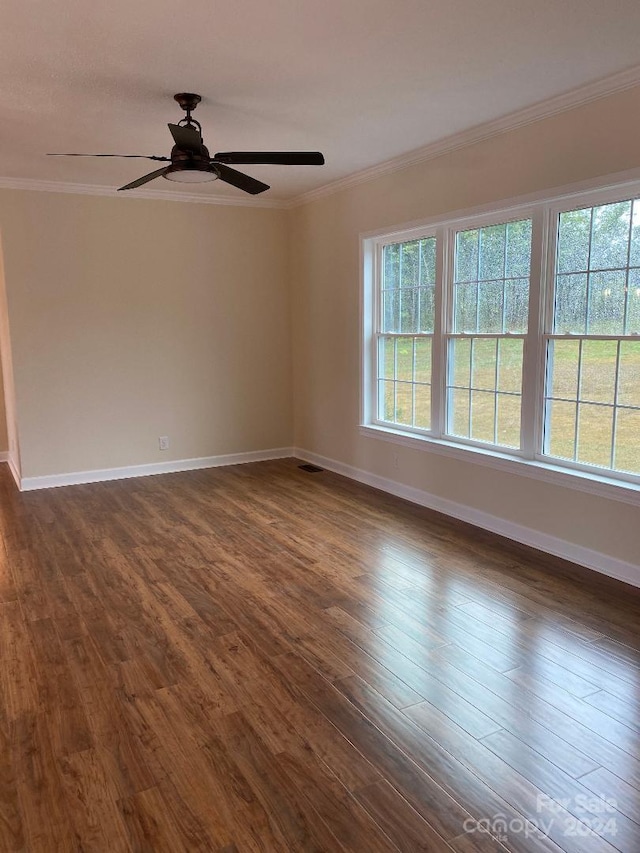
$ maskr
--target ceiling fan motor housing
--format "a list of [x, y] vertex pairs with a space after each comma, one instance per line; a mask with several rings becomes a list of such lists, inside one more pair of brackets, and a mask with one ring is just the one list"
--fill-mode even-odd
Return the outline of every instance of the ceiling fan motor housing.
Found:
[[218, 179], [219, 175], [212, 162], [208, 149], [203, 144], [200, 151], [190, 150], [186, 150], [176, 145], [172, 148], [171, 155], [171, 164], [167, 169], [165, 176], [168, 180], [172, 180], [171, 175], [180, 172], [196, 172], [200, 173], [204, 172], [211, 175], [210, 180]]

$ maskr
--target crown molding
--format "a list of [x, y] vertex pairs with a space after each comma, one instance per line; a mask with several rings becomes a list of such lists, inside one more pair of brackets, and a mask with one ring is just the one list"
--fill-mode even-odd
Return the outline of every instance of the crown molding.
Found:
[[540, 120], [630, 88], [640, 85], [640, 64], [615, 74], [490, 121], [441, 139], [422, 147], [382, 162], [302, 194], [284, 203], [287, 208], [294, 208], [358, 185], [369, 182], [379, 177], [429, 160], [458, 149]]
[[173, 201], [203, 204], [282, 209], [288, 205], [285, 201], [277, 199], [265, 199], [236, 197], [230, 197], [219, 195], [202, 195], [194, 193], [144, 189], [129, 190], [125, 194], [119, 193], [117, 189], [102, 185], [80, 184], [22, 178], [0, 177], [0, 189], [21, 190], [86, 195], [95, 196]]

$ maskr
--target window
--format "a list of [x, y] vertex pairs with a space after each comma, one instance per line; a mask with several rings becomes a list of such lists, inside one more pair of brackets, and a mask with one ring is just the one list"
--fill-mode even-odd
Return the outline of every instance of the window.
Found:
[[448, 450], [478, 451], [507, 458], [640, 484], [640, 185], [624, 199], [612, 191], [593, 193], [579, 204], [559, 200], [441, 223], [392, 235], [365, 238], [363, 427], [393, 437], [428, 441]]
[[544, 453], [550, 456], [622, 472], [640, 473], [640, 285], [640, 199], [561, 212], [558, 221], [554, 302], [547, 344], [547, 369], [545, 399]]
[[448, 336], [447, 407], [446, 434], [513, 448], [520, 447], [520, 434], [523, 344], [528, 325], [528, 311], [531, 246], [531, 219], [456, 232], [454, 246], [453, 306], [452, 331]]
[[434, 322], [435, 260], [435, 237], [400, 243], [393, 243], [383, 247], [381, 286], [381, 312], [382, 328], [378, 340], [378, 408], [380, 420], [391, 423], [428, 430], [430, 426], [431, 392], [431, 363]]

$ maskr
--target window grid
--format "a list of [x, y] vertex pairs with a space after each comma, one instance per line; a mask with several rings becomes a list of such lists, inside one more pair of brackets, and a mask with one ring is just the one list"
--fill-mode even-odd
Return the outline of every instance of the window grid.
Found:
[[[577, 344], [576, 394], [572, 396], [553, 393], [553, 372], [550, 368], [547, 372], [547, 388], [551, 387], [551, 392], [544, 395], [547, 409], [544, 448], [544, 453], [554, 458], [560, 458], [584, 464], [589, 464], [625, 473], [640, 473], [640, 451], [638, 457], [638, 464], [633, 471], [616, 467], [616, 444], [619, 412], [640, 413], [640, 404], [620, 403], [621, 373], [620, 369], [623, 353], [622, 348], [626, 342], [633, 344], [638, 350], [640, 365], [640, 339], [636, 336], [622, 337], [617, 339], [610, 336], [549, 336], [549, 367], [553, 366], [554, 353], [552, 348], [555, 341], [570, 341]], [[601, 341], [615, 344], [615, 361], [611, 391], [612, 397], [610, 402], [583, 397], [584, 353], [584, 344], [595, 341]], [[582, 408], [609, 410], [611, 414], [610, 445], [607, 465], [601, 465], [596, 462], [588, 462], [580, 458], [579, 447], [580, 429], [582, 418]], [[554, 403], [570, 404], [574, 410], [574, 420], [572, 452], [566, 455], [551, 452], [550, 413]]]
[[[421, 371], [426, 374], [428, 362], [423, 357], [431, 350], [433, 336], [425, 334], [408, 335], [396, 334], [384, 334], [379, 337], [378, 372], [378, 406], [379, 420], [391, 424], [399, 424], [421, 430], [428, 430], [430, 426], [430, 410], [431, 382], [425, 378], [418, 378]], [[410, 342], [411, 352], [411, 365], [410, 378], [402, 378], [398, 364], [399, 345], [406, 345]], [[407, 418], [398, 392], [404, 389], [411, 395], [411, 417]], [[390, 375], [387, 370], [385, 350], [390, 343], [393, 347], [392, 371]], [[387, 407], [386, 398], [390, 385], [393, 392], [393, 404], [390, 412]], [[426, 341], [425, 353], [420, 353], [419, 341]], [[402, 392], [401, 397], [406, 397]]]

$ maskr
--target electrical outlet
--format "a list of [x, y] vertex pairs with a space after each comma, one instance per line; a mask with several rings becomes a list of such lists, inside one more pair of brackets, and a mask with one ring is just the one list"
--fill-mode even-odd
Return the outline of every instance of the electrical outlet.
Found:
[[167, 436], [160, 436], [158, 440], [159, 445], [159, 449], [162, 451], [170, 449], [169, 448], [169, 437]]

